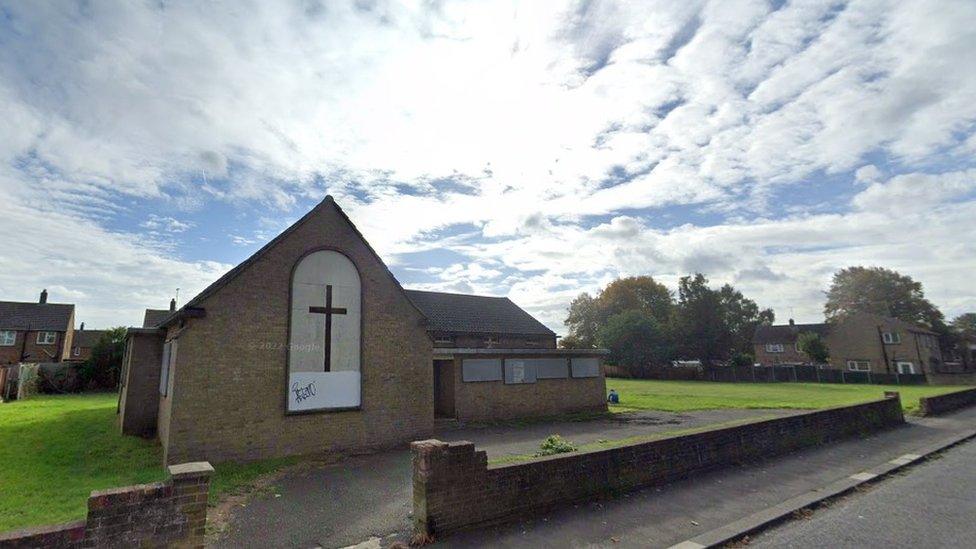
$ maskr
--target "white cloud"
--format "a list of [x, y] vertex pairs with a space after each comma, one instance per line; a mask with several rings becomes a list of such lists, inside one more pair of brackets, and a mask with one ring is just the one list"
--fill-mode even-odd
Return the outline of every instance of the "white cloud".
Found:
[[[672, 282], [687, 269], [708, 269], [718, 279], [740, 282], [777, 304], [813, 317], [829, 269], [860, 261], [888, 261], [916, 273], [954, 309], [970, 307], [959, 265], [968, 265], [966, 231], [976, 115], [976, 74], [969, 67], [976, 40], [973, 2], [853, 0], [843, 4], [797, 1], [774, 8], [761, 1], [662, 2], [510, 3], [237, 3], [224, 5], [136, 3], [59, 4], [13, 3], [0, 24], [0, 120], [0, 230], [18, 233], [27, 211], [50, 220], [32, 239], [70, 237], [79, 245], [106, 240], [106, 268], [135, 274], [138, 260], [156, 266], [152, 281], [186, 280], [183, 292], [226, 266], [179, 260], [178, 237], [192, 227], [181, 211], [200, 211], [213, 202], [265, 206], [290, 218], [300, 200], [332, 192], [378, 250], [395, 265], [405, 253], [447, 247], [470, 255], [471, 262], [430, 274], [428, 284], [495, 292], [505, 285], [555, 326], [569, 297], [582, 288], [592, 289], [617, 274], [647, 272]], [[112, 228], [135, 198], [166, 206], [134, 235]], [[16, 259], [0, 277], [4, 296], [38, 284], [37, 274]], [[851, 204], [815, 194], [823, 176], [861, 182]], [[255, 220], [252, 227], [219, 228], [235, 245], [250, 246], [280, 231]], [[112, 302], [117, 274], [77, 286], [92, 302]], [[717, 217], [697, 224], [658, 220], [671, 206]], [[827, 215], [804, 203], [781, 204], [784, 186], [833, 207]], [[952, 251], [921, 266], [912, 260], [940, 246]], [[58, 263], [61, 253], [43, 248], [38, 261]], [[153, 230], [168, 235], [166, 248], [151, 238]]]

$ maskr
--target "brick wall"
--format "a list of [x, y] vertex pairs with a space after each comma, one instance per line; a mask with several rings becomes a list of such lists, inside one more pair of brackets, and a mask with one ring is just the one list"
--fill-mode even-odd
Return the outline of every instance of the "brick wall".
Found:
[[[604, 377], [551, 379], [538, 379], [535, 383], [517, 384], [506, 384], [502, 381], [472, 382], [463, 382], [462, 358], [456, 358], [453, 367], [455, 410], [456, 418], [461, 421], [481, 421], [548, 416], [574, 412], [607, 410], [606, 397], [606, 383]], [[517, 354], [501, 356], [493, 355], [466, 355], [465, 358], [521, 358]]]
[[39, 527], [0, 533], [0, 548], [40, 548], [113, 547], [202, 547], [204, 539], [208, 491], [213, 469], [208, 462], [176, 465], [169, 467], [170, 478], [163, 482], [92, 492], [89, 498], [86, 520], [59, 525]]
[[162, 356], [163, 336], [160, 332], [134, 329], [129, 331], [123, 364], [122, 383], [120, 394], [119, 423], [123, 434], [149, 437], [156, 433], [159, 402], [159, 382]]
[[[188, 319], [183, 330], [172, 326], [168, 337], [178, 337], [178, 349], [168, 397], [160, 399], [159, 434], [167, 463], [205, 459], [209, 461], [250, 460], [287, 455], [384, 448], [428, 436], [434, 427], [432, 344], [426, 333], [425, 319], [413, 306], [381, 261], [377, 258], [332, 203], [327, 203], [220, 289], [199, 303], [206, 311], [205, 317]], [[362, 407], [358, 410], [286, 415], [286, 371], [291, 273], [295, 263], [309, 251], [329, 245], [345, 254], [358, 268], [362, 284]]]
[[467, 442], [449, 443], [433, 440], [414, 442], [411, 446], [413, 452], [414, 526], [418, 533], [442, 535], [461, 529], [495, 523], [537, 513], [555, 507], [640, 487], [660, 485], [709, 470], [777, 455], [828, 441], [871, 432], [905, 423], [898, 393], [886, 393], [886, 399], [864, 404], [803, 413], [787, 417], [610, 449], [542, 458], [528, 463], [488, 467], [485, 451], [476, 451], [473, 444]]
[[939, 415], [951, 412], [966, 407], [976, 405], [976, 389], [967, 389], [939, 395], [920, 398], [920, 410], [922, 415]]

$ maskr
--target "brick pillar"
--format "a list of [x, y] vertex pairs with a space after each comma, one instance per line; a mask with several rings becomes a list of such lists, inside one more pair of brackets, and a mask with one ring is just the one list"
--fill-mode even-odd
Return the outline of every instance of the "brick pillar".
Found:
[[433, 534], [433, 528], [428, 501], [433, 485], [436, 464], [442, 460], [448, 446], [447, 443], [434, 439], [411, 442], [413, 478], [413, 512], [414, 534], [429, 535]]
[[214, 472], [213, 467], [207, 462], [192, 462], [169, 466], [168, 471], [172, 481], [174, 503], [178, 512], [182, 513], [186, 518], [186, 539], [180, 545], [186, 547], [204, 547], [204, 541], [210, 480]]

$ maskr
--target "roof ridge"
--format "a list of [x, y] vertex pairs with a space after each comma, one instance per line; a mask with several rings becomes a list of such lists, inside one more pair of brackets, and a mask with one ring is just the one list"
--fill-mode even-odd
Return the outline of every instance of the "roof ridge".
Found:
[[480, 294], [475, 294], [452, 292], [448, 292], [433, 290], [424, 290], [408, 288], [404, 288], [405, 291], [410, 292], [415, 292], [446, 295], [483, 298], [492, 299], [505, 299], [511, 301], [511, 299], [507, 296], [492, 296]]

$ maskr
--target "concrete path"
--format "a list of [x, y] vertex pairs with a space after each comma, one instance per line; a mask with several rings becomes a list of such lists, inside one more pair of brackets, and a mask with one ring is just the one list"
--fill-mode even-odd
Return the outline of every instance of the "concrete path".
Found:
[[[280, 480], [273, 488], [232, 512], [229, 527], [214, 545], [221, 547], [340, 547], [361, 542], [372, 537], [386, 538], [391, 535], [405, 536], [410, 530], [409, 515], [412, 509], [411, 457], [407, 449], [350, 458], [337, 464], [293, 473]], [[783, 410], [714, 410], [683, 413], [645, 412], [622, 414], [604, 420], [547, 422], [503, 426], [452, 428], [437, 432], [436, 437], [446, 441], [469, 440], [488, 452], [489, 459], [536, 452], [542, 439], [551, 434], [558, 434], [577, 444], [689, 429], [730, 422], [779, 416], [796, 412]]]
[[945, 451], [938, 459], [927, 462], [903, 474], [884, 481], [865, 492], [850, 496], [814, 513], [809, 519], [789, 522], [752, 540], [749, 547], [764, 548], [879, 547], [887, 548], [976, 547], [976, 524], [972, 521], [976, 514], [976, 440]]
[[438, 547], [601, 547], [628, 548], [667, 547], [720, 527], [809, 491], [821, 488], [879, 463], [883, 463], [955, 434], [976, 429], [976, 407], [942, 418], [910, 418], [910, 424], [868, 437], [823, 446], [740, 468], [725, 469], [657, 489], [646, 489], [612, 500], [576, 506], [519, 523], [456, 535], [444, 540]]

